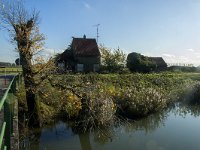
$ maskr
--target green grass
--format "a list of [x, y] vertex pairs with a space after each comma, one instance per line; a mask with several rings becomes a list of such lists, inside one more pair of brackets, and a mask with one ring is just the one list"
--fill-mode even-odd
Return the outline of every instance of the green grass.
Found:
[[186, 78], [189, 78], [196, 81], [200, 81], [200, 73], [183, 73], [179, 75], [182, 76]]
[[20, 67], [7, 67], [5, 68], [0, 68], [0, 75], [7, 73], [6, 74], [14, 73], [18, 73], [22, 72], [22, 68]]

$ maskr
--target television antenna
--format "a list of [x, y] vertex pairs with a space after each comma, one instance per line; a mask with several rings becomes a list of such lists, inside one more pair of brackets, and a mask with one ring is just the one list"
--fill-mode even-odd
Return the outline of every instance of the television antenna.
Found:
[[97, 28], [97, 35], [96, 36], [97, 42], [98, 44], [99, 32], [99, 28], [100, 24], [95, 24], [97, 25], [93, 25]]

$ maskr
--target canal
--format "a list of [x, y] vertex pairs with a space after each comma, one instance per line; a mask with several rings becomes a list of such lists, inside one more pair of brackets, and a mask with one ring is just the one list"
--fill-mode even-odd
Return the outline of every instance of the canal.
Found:
[[58, 122], [51, 126], [45, 127], [39, 131], [34, 131], [35, 134], [26, 138], [21, 142], [20, 147], [21, 149], [34, 150], [40, 149], [41, 150], [108, 150], [119, 150], [124, 149], [129, 150], [182, 150], [200, 150], [200, 106], [196, 105], [191, 106], [185, 105], [176, 104], [176, 105], [162, 112], [157, 113], [136, 121], [124, 121], [120, 125], [116, 125], [106, 129], [100, 129], [93, 131], [89, 133], [80, 134], [74, 133], [72, 129], [69, 124], [62, 121], [58, 121]]

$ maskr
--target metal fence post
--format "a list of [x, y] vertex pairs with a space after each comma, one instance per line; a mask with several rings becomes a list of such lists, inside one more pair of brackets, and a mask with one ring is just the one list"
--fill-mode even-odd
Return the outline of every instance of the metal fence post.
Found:
[[[10, 150], [11, 148], [11, 136], [13, 136], [13, 124], [14, 108], [15, 98], [14, 98], [16, 94], [16, 88], [17, 76], [14, 76], [11, 81], [6, 91], [0, 101], [0, 110], [1, 112], [3, 106], [4, 108], [4, 128], [1, 127], [0, 145], [0, 150], [3, 145], [5, 146], [4, 149], [6, 148], [6, 149]], [[1, 139], [4, 139], [4, 141], [2, 144], [2, 140]]]
[[11, 144], [10, 140], [11, 132], [11, 114], [9, 108], [10, 110], [9, 105], [6, 101], [4, 104], [4, 119], [6, 123], [5, 139], [5, 145], [6, 145], [8, 150], [10, 150], [10, 146]]
[[[14, 97], [16, 94], [16, 84], [17, 76], [16, 76], [11, 86], [11, 88], [9, 92], [10, 96], [10, 105], [11, 109], [10, 107], [11, 116], [10, 116], [13, 121], [14, 114], [14, 105], [15, 101]], [[11, 123], [11, 133], [13, 133], [13, 122], [12, 120]]]

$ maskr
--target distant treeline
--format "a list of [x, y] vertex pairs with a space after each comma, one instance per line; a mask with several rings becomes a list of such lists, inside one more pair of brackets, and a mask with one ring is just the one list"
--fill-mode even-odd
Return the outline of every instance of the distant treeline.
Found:
[[168, 66], [168, 71], [172, 71], [179, 72], [179, 71], [184, 72], [200, 72], [200, 68], [198, 67], [191, 66], [193, 67], [185, 66], [170, 66], [169, 68]]
[[14, 66], [16, 65], [14, 64], [7, 62], [0, 62], [0, 67], [7, 67], [15, 65]]
[[0, 62], [0, 66], [1, 68], [4, 67], [16, 67], [19, 66], [15, 63], [4, 62]]

